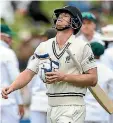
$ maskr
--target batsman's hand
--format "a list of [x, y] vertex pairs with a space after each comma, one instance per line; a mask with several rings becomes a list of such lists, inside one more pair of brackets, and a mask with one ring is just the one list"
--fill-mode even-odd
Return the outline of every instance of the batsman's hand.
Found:
[[53, 71], [55, 72], [46, 72], [46, 82], [47, 84], [51, 84], [57, 82], [63, 81], [63, 80], [65, 77], [65, 73], [61, 72], [57, 70]]
[[13, 89], [9, 87], [4, 87], [6, 88], [3, 88], [1, 93], [2, 97], [2, 98], [7, 99], [8, 99], [8, 93], [9, 95], [12, 91], [13, 93]]

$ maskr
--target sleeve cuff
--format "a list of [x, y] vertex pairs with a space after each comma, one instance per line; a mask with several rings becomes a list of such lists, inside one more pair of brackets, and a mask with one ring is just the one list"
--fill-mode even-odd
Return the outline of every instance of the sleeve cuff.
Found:
[[94, 68], [98, 67], [93, 63], [92, 64], [83, 66], [83, 71], [85, 72], [93, 68]]

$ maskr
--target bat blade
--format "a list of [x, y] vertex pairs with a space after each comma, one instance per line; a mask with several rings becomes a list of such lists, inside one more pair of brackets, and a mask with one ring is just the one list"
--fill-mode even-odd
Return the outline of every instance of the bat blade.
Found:
[[113, 112], [113, 102], [112, 101], [103, 90], [97, 83], [95, 87], [88, 87], [88, 88], [92, 94], [101, 106], [110, 114], [112, 114]]
[[[94, 97], [103, 108], [110, 114], [112, 114], [113, 112], [113, 102], [107, 95], [103, 90], [97, 83], [95, 87], [88, 87], [88, 88]], [[74, 57], [69, 49], [66, 50], [68, 54], [69, 54], [71, 58], [74, 62], [76, 66], [80, 73], [83, 73], [81, 66], [78, 62], [76, 58]]]

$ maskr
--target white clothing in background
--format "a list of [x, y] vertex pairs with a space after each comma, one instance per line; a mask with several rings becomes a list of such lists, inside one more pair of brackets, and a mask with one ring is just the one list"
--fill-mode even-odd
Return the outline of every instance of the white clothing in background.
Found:
[[[9, 47], [4, 41], [0, 40], [0, 92], [1, 93], [2, 88], [9, 86], [16, 78], [17, 77], [19, 73], [18, 62], [15, 54], [13, 50], [9, 48]], [[23, 103], [22, 98], [19, 90], [14, 92], [10, 94], [9, 93], [8, 99], [3, 99], [1, 95], [0, 93], [0, 101], [2, 102], [0, 102], [1, 110], [1, 117], [2, 123], [9, 123], [9, 120], [12, 123], [18, 123], [19, 121], [19, 116], [18, 112], [19, 114], [18, 105], [24, 104]], [[18, 113], [18, 117], [17, 115]]]
[[29, 90], [31, 94], [30, 96], [31, 96], [30, 112], [30, 122], [33, 123], [47, 123], [47, 114], [48, 102], [48, 98], [46, 94], [46, 88], [45, 83], [42, 83], [44, 82], [40, 79], [39, 75], [35, 75], [34, 77], [28, 85]]
[[81, 34], [77, 37], [80, 38], [82, 40], [90, 43], [95, 42], [101, 43], [102, 45], [106, 45], [105, 44], [101, 39], [101, 34], [97, 33], [99, 32], [94, 32], [93, 38], [89, 41], [88, 40], [83, 34]]
[[109, 48], [107, 48], [104, 53], [101, 57], [101, 61], [108, 67], [113, 71], [113, 47]]
[[18, 106], [16, 105], [11, 105], [13, 104], [9, 105], [3, 105], [1, 108], [1, 110], [0, 115], [1, 113], [0, 117], [1, 115], [0, 119], [0, 123], [19, 123], [20, 115], [19, 117]]
[[47, 123], [47, 113], [46, 112], [32, 111], [30, 113], [30, 119], [31, 123]]
[[[105, 122], [109, 123], [109, 115], [100, 105], [92, 95], [89, 90], [88, 90], [85, 97], [86, 107], [86, 121], [90, 121], [94, 122], [93, 121], [98, 123], [99, 122]], [[112, 70], [107, 67], [98, 60], [96, 61], [97, 65], [98, 79], [98, 83], [104, 91], [108, 94], [111, 99], [113, 99], [113, 74]]]
[[39, 75], [35, 75], [31, 81], [28, 85], [29, 90], [31, 94], [31, 99], [30, 110], [32, 111], [36, 111], [47, 112], [48, 102], [48, 98], [46, 94], [47, 89], [46, 88], [45, 83], [42, 83], [44, 82], [40, 79]]

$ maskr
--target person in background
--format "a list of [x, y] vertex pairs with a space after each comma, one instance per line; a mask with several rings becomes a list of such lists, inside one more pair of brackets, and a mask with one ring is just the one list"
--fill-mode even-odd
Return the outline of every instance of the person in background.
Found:
[[47, 123], [47, 113], [48, 101], [46, 93], [46, 87], [45, 85], [39, 76], [40, 75], [35, 75], [32, 80], [31, 83], [28, 84], [28, 90], [30, 93], [31, 100], [30, 103], [31, 101], [30, 106], [30, 122], [33, 123]]
[[103, 45], [104, 45], [104, 43], [101, 39], [101, 34], [99, 34], [96, 30], [96, 17], [94, 16], [95, 15], [89, 12], [84, 12], [82, 13], [83, 23], [81, 28], [81, 32], [79, 36], [78, 35], [79, 39], [81, 39], [85, 41], [90, 43], [96, 41], [97, 41]]
[[106, 25], [106, 26], [101, 28], [101, 33], [102, 31], [101, 37], [101, 41], [102, 39], [105, 43], [106, 48], [110, 48], [113, 47], [113, 24], [108, 24], [110, 25]]
[[103, 32], [102, 38], [103, 42], [104, 40], [106, 44], [106, 48], [107, 48], [104, 53], [101, 57], [101, 61], [107, 66], [111, 69], [112, 69], [113, 72], [113, 26], [111, 23], [110, 25], [106, 25], [108, 26], [102, 28], [102, 34]]
[[[11, 84], [19, 74], [18, 61], [16, 55], [12, 49], [10, 47], [12, 43], [12, 37], [13, 33], [9, 27], [7, 25], [3, 24], [1, 25], [0, 26], [1, 30], [0, 35], [0, 93], [2, 89], [3, 88]], [[0, 95], [0, 102], [1, 100], [0, 107], [1, 105], [1, 110], [0, 115], [1, 113], [0, 123], [10, 123], [8, 122], [15, 123], [19, 123], [20, 118], [22, 118], [24, 114], [24, 110], [22, 98], [20, 92], [21, 91], [16, 91], [9, 95], [9, 96], [8, 100], [3, 99]]]
[[[31, 81], [28, 85], [28, 89], [31, 95], [30, 94], [31, 99], [30, 110], [30, 119], [31, 123], [47, 123], [47, 113], [48, 103], [48, 99], [46, 94], [47, 88], [46, 90], [46, 85], [44, 84], [42, 79], [41, 79], [39, 75], [35, 75]], [[54, 37], [56, 36], [56, 30], [51, 28], [47, 30], [46, 30], [42, 37], [43, 37], [43, 39], [44, 41]]]
[[[92, 44], [91, 42], [91, 47], [94, 54], [97, 66], [98, 79], [98, 83], [101, 87], [112, 100], [113, 98], [113, 71], [102, 63], [100, 59], [100, 57], [104, 52], [104, 46], [101, 44], [97, 42], [93, 42]], [[88, 90], [85, 97], [86, 107], [86, 120], [85, 118], [86, 123], [109, 123], [109, 116], [110, 116], [100, 105], [93, 96], [89, 90]]]
[[[113, 71], [113, 24], [110, 24], [106, 26], [101, 29], [103, 34], [102, 35], [102, 40], [105, 41], [106, 47], [107, 48], [104, 53], [101, 57], [101, 59], [102, 63], [103, 63], [109, 68]], [[113, 114], [111, 115], [110, 116], [110, 123], [112, 123], [113, 121]]]

